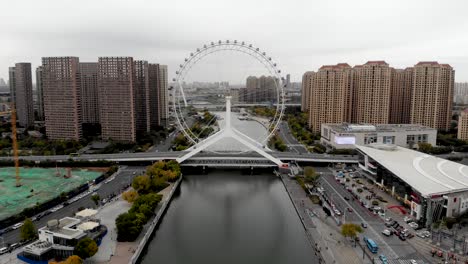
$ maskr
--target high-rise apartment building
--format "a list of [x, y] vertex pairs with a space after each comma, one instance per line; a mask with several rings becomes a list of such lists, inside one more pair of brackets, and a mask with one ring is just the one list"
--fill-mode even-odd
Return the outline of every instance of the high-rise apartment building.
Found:
[[90, 62], [84, 62], [80, 63], [81, 85], [81, 98], [82, 118], [82, 122], [86, 124], [100, 124], [99, 112], [98, 81], [98, 63]]
[[391, 86], [390, 103], [389, 124], [410, 124], [411, 106], [411, 96], [413, 73], [413, 68], [407, 68], [405, 69], [392, 69]]
[[159, 100], [159, 112], [158, 110], [160, 123], [159, 125], [164, 126], [166, 127], [169, 114], [169, 110], [168, 105], [169, 101], [168, 86], [168, 69], [167, 65], [159, 65], [159, 77], [158, 75], [159, 83], [159, 91], [158, 96]]
[[150, 131], [150, 116], [151, 118], [150, 109], [150, 98], [149, 75], [149, 66], [147, 61], [137, 60], [139, 61], [134, 61], [135, 81], [134, 79], [135, 93], [135, 100], [136, 122], [136, 129], [138, 135], [142, 135], [145, 133]]
[[276, 85], [278, 80], [271, 76], [262, 76], [258, 77], [254, 76], [249, 76], [246, 81], [246, 88], [241, 88], [245, 90], [241, 92], [243, 97], [241, 98], [243, 102], [253, 103], [264, 102], [271, 102], [276, 101], [277, 97], [276, 93], [277, 89]]
[[11, 102], [15, 102], [16, 100], [16, 94], [15, 87], [16, 79], [15, 74], [16, 72], [15, 67], [9, 67], [9, 84], [10, 92]]
[[352, 79], [352, 69], [347, 63], [341, 63], [336, 65], [322, 66], [317, 73], [308, 72], [307, 77], [303, 82], [310, 84], [308, 101], [309, 109], [309, 126], [313, 132], [320, 133], [321, 125], [323, 123], [331, 122], [334, 123], [349, 122], [351, 117], [351, 110], [352, 108], [350, 98]]
[[[159, 64], [150, 63], [148, 66], [149, 95], [148, 101], [149, 103], [148, 107], [149, 109], [149, 123], [150, 129], [154, 130], [161, 126], [165, 126], [162, 122], [161, 112], [164, 110], [164, 105], [160, 105], [165, 102], [160, 102], [160, 93], [161, 95], [160, 87], [161, 85], [159, 80], [160, 78], [160, 73]], [[162, 93], [163, 97], [166, 93]]]
[[81, 100], [80, 71], [79, 62], [79, 57], [44, 57], [42, 61], [43, 94], [46, 134], [49, 139], [56, 140], [80, 140], [82, 137], [82, 123]]
[[467, 141], [468, 139], [468, 109], [464, 109], [466, 110], [461, 111], [459, 116], [458, 123], [458, 128], [457, 137], [458, 139]]
[[44, 121], [44, 111], [43, 92], [43, 67], [39, 65], [36, 69], [36, 87], [37, 103], [36, 101], [37, 107], [37, 116], [39, 121]]
[[136, 136], [135, 87], [134, 83], [135, 79], [134, 62], [132, 57], [100, 57], [98, 63], [98, 94], [100, 109], [100, 118], [102, 134], [102, 138], [106, 140], [110, 139], [118, 141], [136, 142]]
[[312, 89], [311, 85], [312, 75], [314, 75], [316, 73], [312, 71], [307, 71], [309, 72], [304, 73], [302, 79], [302, 86], [301, 84], [302, 89], [301, 94], [301, 111], [309, 113], [309, 101], [310, 90]]
[[353, 122], [356, 123], [383, 124], [389, 124], [391, 82], [392, 70], [386, 62], [382, 61], [369, 61], [363, 65], [355, 66], [354, 69], [353, 92]]
[[468, 82], [463, 82], [465, 83], [455, 83], [454, 90], [454, 94], [453, 99], [456, 104], [468, 104]]
[[15, 106], [17, 119], [20, 126], [27, 127], [34, 125], [34, 107], [32, 85], [31, 63], [16, 63], [14, 67], [10, 67], [9, 71], [10, 73], [10, 83], [11, 97], [13, 102]]
[[450, 125], [452, 113], [452, 107], [454, 83], [454, 74], [455, 72], [451, 66], [447, 64], [440, 64], [436, 62], [420, 62], [414, 66], [412, 93], [411, 118], [411, 123], [415, 124], [419, 124], [446, 131], [450, 129]]

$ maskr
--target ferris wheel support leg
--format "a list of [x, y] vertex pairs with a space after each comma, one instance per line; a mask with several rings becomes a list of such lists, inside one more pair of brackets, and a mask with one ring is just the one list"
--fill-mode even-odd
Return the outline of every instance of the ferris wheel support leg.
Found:
[[219, 141], [220, 139], [225, 138], [225, 134], [224, 130], [222, 130], [217, 133], [205, 139], [205, 140], [190, 148], [189, 152], [182, 156], [177, 158], [176, 161], [179, 163], [181, 163], [207, 148], [213, 144]]
[[235, 139], [242, 144], [266, 158], [274, 163], [280, 167], [281, 167], [284, 165], [282, 161], [268, 153], [264, 150], [263, 149], [256, 146], [235, 133], [233, 133], [229, 136]]

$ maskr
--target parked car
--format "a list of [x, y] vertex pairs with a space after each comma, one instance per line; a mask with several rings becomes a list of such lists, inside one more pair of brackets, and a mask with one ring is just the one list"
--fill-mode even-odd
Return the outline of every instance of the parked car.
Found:
[[9, 251], [12, 251], [21, 246], [20, 245], [19, 243], [13, 243], [15, 244], [11, 244], [9, 247]]
[[387, 264], [388, 262], [388, 261], [385, 255], [380, 255], [379, 258], [383, 264]]
[[386, 229], [385, 228], [382, 232], [382, 234], [386, 235], [387, 236], [391, 236], [392, 234], [392, 232], [390, 230]]
[[343, 198], [348, 201], [349, 200], [351, 200], [346, 196]]
[[400, 233], [400, 235], [398, 236], [400, 240], [405, 241], [406, 240], [405, 236]]
[[361, 223], [361, 225], [363, 228], [367, 228], [367, 224], [365, 223]]
[[403, 220], [404, 220], [404, 222], [408, 223], [413, 221], [410, 217], [406, 216], [405, 216]]
[[352, 212], [353, 212], [352, 208], [349, 207], [348, 206], [347, 211], [351, 213]]

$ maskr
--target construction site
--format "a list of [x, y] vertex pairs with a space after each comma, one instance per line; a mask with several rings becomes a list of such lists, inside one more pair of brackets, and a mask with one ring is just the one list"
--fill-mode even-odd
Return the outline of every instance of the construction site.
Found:
[[71, 190], [85, 183], [93, 180], [100, 176], [103, 172], [98, 170], [72, 168], [19, 168], [21, 177], [21, 185], [18, 187], [15, 167], [2, 167], [0, 170], [0, 203], [0, 220], [19, 213], [26, 208], [32, 207], [38, 204], [43, 203]]

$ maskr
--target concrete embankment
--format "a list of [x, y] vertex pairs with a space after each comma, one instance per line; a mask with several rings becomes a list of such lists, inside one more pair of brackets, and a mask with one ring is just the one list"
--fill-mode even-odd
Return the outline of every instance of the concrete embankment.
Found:
[[164, 215], [169, 205], [176, 190], [178, 189], [183, 177], [181, 176], [176, 182], [173, 187], [168, 196], [164, 199], [163, 203], [156, 216], [151, 223], [144, 236], [141, 240], [135, 252], [129, 262], [129, 264], [133, 264], [138, 263], [141, 257], [141, 255], [147, 244], [150, 240], [152, 234]]

